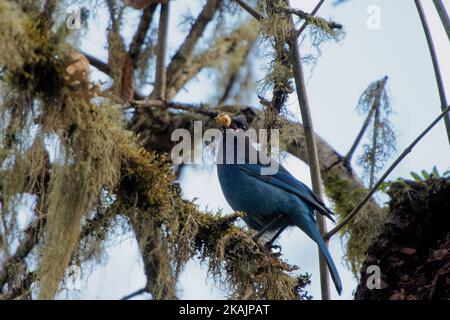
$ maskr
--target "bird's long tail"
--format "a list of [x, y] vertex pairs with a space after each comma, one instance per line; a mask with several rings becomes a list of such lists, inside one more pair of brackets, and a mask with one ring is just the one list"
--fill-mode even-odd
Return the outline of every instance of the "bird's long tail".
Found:
[[327, 262], [328, 267], [330, 271], [331, 276], [334, 283], [337, 291], [340, 295], [342, 291], [342, 285], [341, 280], [336, 267], [331, 256], [314, 220], [313, 215], [305, 217], [306, 216], [301, 214], [297, 214], [292, 217], [296, 225], [308, 235], [311, 239], [317, 243], [319, 247]]
[[328, 267], [330, 271], [331, 277], [335, 285], [337, 292], [338, 292], [340, 296], [342, 292], [342, 285], [341, 280], [336, 267], [330, 254], [318, 229], [314, 226], [313, 228], [310, 228], [312, 232], [313, 239], [318, 245], [320, 249], [326, 260]]

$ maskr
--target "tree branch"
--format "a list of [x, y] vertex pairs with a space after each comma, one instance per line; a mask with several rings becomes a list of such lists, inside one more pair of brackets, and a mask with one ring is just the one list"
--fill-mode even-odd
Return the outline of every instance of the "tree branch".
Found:
[[[174, 84], [174, 79], [179, 78], [181, 74], [185, 72], [190, 65], [192, 56], [196, 45], [210, 21], [212, 20], [216, 12], [219, 8], [221, 4], [221, 0], [208, 0], [208, 1], [197, 18], [184, 42], [172, 59], [167, 69], [167, 89], [166, 94], [169, 95], [172, 91]], [[166, 100], [171, 100], [170, 96], [165, 96]]]
[[340, 223], [327, 233], [326, 239], [329, 239], [347, 224], [351, 220], [353, 219], [372, 196], [389, 175], [396, 167], [412, 150], [419, 141], [444, 117], [448, 116], [450, 110], [450, 106], [447, 106], [441, 114], [420, 134], [402, 153], [386, 171], [383, 175], [358, 204], [348, 215], [345, 219], [343, 219]]
[[[288, 43], [290, 50], [289, 56], [293, 69], [297, 95], [305, 134], [308, 156], [308, 162], [310, 170], [312, 186], [314, 192], [319, 198], [323, 198], [322, 183], [318, 154], [314, 133], [309, 104], [306, 92], [306, 86], [301, 61], [301, 57], [299, 49], [298, 38], [296, 34], [292, 34]], [[322, 300], [330, 300], [330, 288], [327, 263], [319, 247], [320, 285], [321, 283], [321, 288]], [[319, 230], [323, 236], [326, 231], [326, 222], [324, 216], [317, 214], [316, 217]], [[292, 29], [294, 25], [292, 17], [290, 17], [290, 22]], [[289, 0], [286, 0], [287, 4], [289, 6]]]
[[[236, 70], [229, 77], [229, 78], [224, 91], [218, 102], [219, 105], [225, 103], [226, 101], [229, 97], [231, 93], [235, 83], [238, 79], [239, 78], [240, 68], [236, 68]], [[244, 52], [240, 58], [241, 58], [240, 66], [245, 65], [246, 62], [253, 47], [254, 47], [255, 41], [248, 41]]]
[[96, 68], [100, 71], [110, 76], [112, 76], [112, 71], [109, 65], [101, 60], [91, 55], [84, 52], [81, 53], [89, 60], [90, 65], [94, 66]]
[[[429, 49], [432, 62], [439, 94], [441, 105], [441, 111], [445, 110], [445, 109], [448, 104], [441, 72], [434, 44], [429, 26], [422, 7], [420, 0], [414, 0], [424, 31]], [[449, 143], [450, 145], [450, 117], [446, 116], [444, 119], [445, 124]]]
[[153, 107], [173, 109], [186, 111], [193, 112], [201, 114], [206, 115], [213, 118], [218, 115], [218, 111], [211, 111], [212, 108], [205, 104], [200, 104], [196, 105], [185, 103], [177, 102], [169, 101], [171, 102], [155, 99], [148, 99], [144, 100], [135, 100], [130, 102], [128, 106], [125, 106], [125, 108], [131, 107], [138, 108], [148, 108]]
[[[310, 14], [311, 16], [315, 16], [323, 4], [324, 4], [325, 0], [320, 0], [319, 2]], [[305, 30], [309, 23], [306, 20], [297, 32], [296, 36], [299, 37], [303, 32]]]
[[447, 36], [450, 41], [450, 18], [448, 14], [442, 1], [443, 0], [433, 0], [434, 3], [441, 20], [447, 35]]
[[242, 39], [242, 34], [249, 25], [245, 24], [238, 27], [233, 31], [231, 33], [217, 39], [216, 39], [215, 44], [208, 49], [196, 56], [190, 58], [190, 63], [179, 68], [183, 68], [182, 73], [180, 70], [172, 72], [173, 64], [169, 65], [167, 73], [167, 83], [166, 100], [170, 100], [174, 98], [177, 93], [185, 86], [187, 82], [193, 78], [204, 68], [214, 65], [218, 61], [225, 55], [230, 53]]
[[240, 6], [257, 20], [259, 21], [265, 18], [258, 12], [243, 1], [241, 0], [236, 0], [234, 1], [240, 5]]
[[[300, 9], [286, 8], [285, 11], [286, 13], [291, 14], [297, 15], [300, 18], [304, 20], [306, 20], [309, 18], [314, 16], [314, 14], [312, 13], [308, 13]], [[331, 29], [342, 29], [343, 27], [342, 25], [333, 21], [328, 22], [328, 24]], [[298, 34], [302, 33], [299, 31], [301, 30], [297, 31], [297, 35]]]
[[35, 272], [28, 272], [22, 279], [18, 285], [13, 287], [6, 293], [2, 295], [0, 292], [0, 300], [6, 300], [27, 299], [31, 299], [31, 285], [35, 282], [36, 278], [36, 276]]
[[158, 36], [158, 44], [156, 65], [155, 72], [155, 86], [151, 96], [155, 97], [159, 99], [164, 99], [166, 95], [166, 71], [165, 67], [167, 46], [168, 29], [169, 11], [169, 6], [170, 2], [165, 3], [162, 3], [160, 16]]
[[121, 298], [120, 300], [128, 300], [134, 297], [142, 294], [148, 292], [147, 288], [145, 287], [140, 289], [139, 289], [134, 292], [127, 295]]
[[152, 22], [154, 13], [157, 7], [158, 3], [154, 3], [144, 9], [141, 18], [137, 31], [134, 35], [129, 47], [128, 53], [130, 57], [134, 62], [134, 65], [139, 60], [139, 56], [144, 42], [149, 29]]
[[[217, 40], [213, 46], [196, 56], [191, 58], [189, 65], [186, 65], [183, 71], [175, 74], [168, 71], [170, 66], [167, 69], [167, 76], [166, 99], [169, 101], [174, 98], [181, 88], [185, 86], [187, 82], [193, 78], [204, 68], [208, 66], [213, 65], [224, 55], [232, 51], [235, 46], [242, 40], [242, 34], [249, 25], [245, 24], [240, 26], [231, 33], [217, 39]], [[112, 71], [108, 64], [86, 53], [83, 53], [89, 61], [91, 65], [106, 74], [112, 77]], [[145, 98], [142, 94], [135, 92], [133, 97], [137, 100], [144, 100]]]
[[[310, 14], [302, 10], [298, 9], [288, 8], [284, 11], [289, 14], [294, 14], [298, 16], [302, 19], [307, 19], [307, 18], [315, 16], [318, 11], [325, 1], [326, 0], [320, 0], [316, 6]], [[264, 19], [264, 16], [262, 15], [243, 1], [241, 0], [235, 0], [241, 7], [257, 20], [260, 21]], [[331, 29], [342, 29], [342, 25], [333, 21], [332, 20], [329, 24]], [[301, 35], [301, 34], [305, 29], [310, 22], [306, 21], [297, 32], [297, 37]]]
[[378, 83], [378, 94], [373, 104], [371, 109], [368, 114], [365, 121], [352, 146], [344, 158], [343, 162], [347, 163], [350, 161], [365, 132], [367, 128], [368, 127], [372, 116], [375, 111], [379, 106], [381, 95], [385, 85], [388, 78], [389, 77], [385, 76], [382, 81]]

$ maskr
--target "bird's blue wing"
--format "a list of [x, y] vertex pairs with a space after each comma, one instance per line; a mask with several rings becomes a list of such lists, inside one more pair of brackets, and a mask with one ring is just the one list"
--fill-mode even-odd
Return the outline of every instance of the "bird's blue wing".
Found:
[[323, 202], [315, 195], [311, 189], [300, 181], [296, 179], [280, 164], [278, 172], [273, 175], [261, 175], [261, 164], [242, 164], [237, 166], [241, 170], [247, 174], [256, 177], [261, 180], [294, 194], [311, 205], [317, 211], [334, 221], [332, 216], [333, 212], [327, 208]]

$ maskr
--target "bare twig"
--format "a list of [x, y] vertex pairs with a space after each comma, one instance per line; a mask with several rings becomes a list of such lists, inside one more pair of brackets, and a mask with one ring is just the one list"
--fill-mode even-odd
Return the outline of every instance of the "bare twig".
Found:
[[260, 104], [264, 106], [269, 108], [273, 107], [272, 103], [270, 101], [259, 95], [258, 94], [258, 98], [260, 99]]
[[130, 44], [129, 48], [128, 53], [130, 57], [136, 65], [136, 62], [139, 58], [144, 41], [149, 29], [152, 22], [154, 13], [157, 7], [158, 3], [154, 3], [144, 9], [141, 18], [138, 28]]
[[155, 72], [155, 86], [151, 96], [161, 99], [165, 99], [166, 83], [166, 71], [165, 67], [167, 46], [168, 28], [169, 13], [169, 9], [170, 1], [166, 3], [162, 3], [160, 16], [158, 38], [158, 44], [156, 65]]
[[358, 204], [341, 222], [326, 234], [326, 239], [330, 239], [334, 235], [340, 230], [350, 221], [354, 218], [366, 203], [372, 196], [389, 175], [396, 167], [412, 150], [419, 141], [444, 117], [448, 116], [450, 110], [450, 106], [447, 106], [441, 114], [420, 134], [402, 153], [393, 163], [386, 171], [383, 175]]
[[366, 118], [364, 123], [355, 140], [353, 144], [348, 152], [342, 161], [345, 163], [350, 161], [353, 155], [370, 123], [370, 121], [374, 112], [377, 108], [378, 106], [374, 103]]
[[[108, 64], [95, 57], [92, 56], [86, 53], [82, 54], [88, 59], [89, 63], [100, 71], [111, 77], [112, 75], [112, 71]], [[140, 93], [135, 91], [134, 94], [134, 98], [138, 100], [142, 100], [146, 97]]]
[[[321, 182], [321, 176], [317, 149], [311, 115], [306, 90], [306, 86], [301, 61], [301, 57], [299, 47], [298, 38], [295, 32], [293, 32], [288, 42], [289, 48], [289, 56], [293, 69], [297, 95], [299, 103], [306, 141], [308, 156], [308, 163], [310, 170], [312, 185], [314, 193], [320, 198], [323, 198], [323, 194]], [[321, 288], [322, 300], [330, 300], [330, 289], [327, 264], [325, 258], [319, 248], [319, 257]], [[325, 218], [321, 215], [317, 213], [317, 221], [319, 229], [322, 235], [326, 233], [326, 225]], [[294, 23], [291, 15], [290, 22], [293, 31]], [[285, 0], [289, 7], [289, 0]]]
[[226, 83], [225, 89], [218, 102], [219, 105], [222, 104], [229, 98], [233, 88], [238, 78], [239, 74], [239, 70], [236, 70], [238, 71], [232, 73], [228, 78], [227, 85]]
[[[197, 18], [184, 42], [173, 57], [167, 69], [167, 95], [171, 90], [171, 88], [174, 84], [174, 79], [177, 79], [185, 70], [190, 64], [195, 47], [202, 35], [206, 27], [213, 18], [216, 12], [219, 8], [221, 4], [221, 0], [208, 0], [208, 1]], [[171, 100], [167, 96], [166, 99]]]
[[120, 7], [120, 3], [119, 5], [116, 1], [110, 0], [106, 1], [108, 8], [111, 21], [111, 27], [113, 31], [117, 33], [119, 32], [124, 6]]
[[136, 290], [136, 291], [121, 298], [120, 300], [128, 300], [134, 297], [142, 294], [148, 292], [147, 288], [145, 287], [143, 288], [142, 288], [138, 290]]
[[[225, 103], [225, 102], [228, 98], [229, 97], [235, 83], [238, 79], [240, 70], [240, 68], [236, 68], [236, 70], [229, 77], [227, 84], [223, 93], [221, 97], [218, 102], [219, 105]], [[245, 64], [252, 49], [254, 47], [255, 41], [248, 41], [244, 52], [240, 58], [241, 58], [240, 66], [244, 65]]]
[[[190, 58], [191, 62], [183, 67], [183, 72], [178, 72], [176, 69], [174, 72], [170, 72], [170, 64], [167, 70], [167, 77], [166, 100], [171, 100], [181, 88], [183, 88], [188, 81], [193, 78], [207, 65], [211, 65], [223, 57], [223, 55], [229, 53], [239, 42], [242, 38], [242, 32], [248, 27], [247, 23], [243, 25], [239, 26], [232, 32], [217, 39], [216, 43], [212, 47], [197, 55]], [[88, 54], [83, 53], [89, 61], [91, 65], [108, 75], [112, 77], [112, 71], [108, 64]], [[143, 100], [144, 96], [136, 91], [133, 96], [137, 100]], [[171, 64], [175, 63], [173, 58]]]
[[96, 68], [100, 71], [110, 76], [112, 75], [112, 71], [109, 65], [108, 64], [93, 56], [84, 52], [82, 53], [89, 61], [90, 65], [94, 66]]
[[[444, 110], [448, 104], [444, 87], [444, 85], [437, 56], [430, 29], [421, 4], [420, 0], [415, 0], [415, 2], [422, 25], [427, 41], [432, 61], [439, 94], [441, 105], [441, 109]], [[445, 124], [449, 143], [450, 145], [450, 117], [446, 116], [444, 119]]]
[[370, 189], [373, 185], [375, 177], [376, 158], [377, 152], [378, 136], [377, 132], [379, 128], [380, 116], [380, 109], [378, 106], [375, 110], [374, 121], [372, 139], [372, 149], [370, 153], [370, 163], [371, 165], [370, 167], [369, 184]]
[[243, 1], [241, 0], [235, 0], [236, 4], [237, 3], [246, 11], [256, 19], [260, 21], [261, 20], [265, 18], [258, 12]]
[[433, 0], [434, 3], [441, 20], [447, 35], [447, 36], [450, 41], [450, 19], [448, 14], [442, 1], [443, 0]]
[[197, 104], [197, 105], [185, 103], [171, 101], [171, 102], [155, 99], [149, 99], [145, 100], [138, 100], [132, 101], [126, 106], [124, 108], [132, 107], [133, 108], [142, 108], [155, 107], [173, 109], [180, 110], [197, 113], [205, 115], [212, 117], [216, 117], [219, 113], [218, 111], [212, 111], [210, 106], [203, 104]]

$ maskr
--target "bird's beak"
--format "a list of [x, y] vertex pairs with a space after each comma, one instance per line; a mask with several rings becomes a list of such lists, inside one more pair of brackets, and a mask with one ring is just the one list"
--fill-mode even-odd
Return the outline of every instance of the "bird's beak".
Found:
[[230, 116], [228, 114], [222, 113], [215, 117], [216, 122], [221, 125], [226, 127], [230, 127], [231, 123], [232, 125], [232, 120]]

